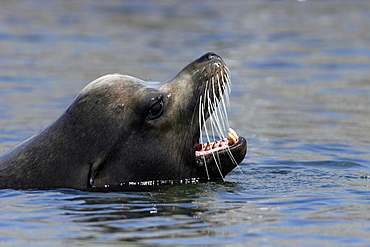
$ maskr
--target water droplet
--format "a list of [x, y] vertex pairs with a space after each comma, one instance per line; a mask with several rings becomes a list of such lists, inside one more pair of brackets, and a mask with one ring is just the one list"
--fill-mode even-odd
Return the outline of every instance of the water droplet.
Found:
[[156, 214], [158, 211], [156, 208], [155, 204], [151, 210], [150, 209], [150, 214]]

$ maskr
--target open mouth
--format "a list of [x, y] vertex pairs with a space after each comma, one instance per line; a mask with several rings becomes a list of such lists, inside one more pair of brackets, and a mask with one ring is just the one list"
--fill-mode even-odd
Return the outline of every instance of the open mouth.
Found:
[[228, 137], [223, 139], [214, 141], [215, 142], [210, 142], [199, 144], [195, 144], [195, 153], [196, 157], [199, 157], [211, 155], [213, 153], [217, 152], [230, 150], [230, 149], [233, 145], [237, 143], [239, 138], [236, 132], [231, 128], [229, 128], [229, 130]]
[[199, 175], [200, 180], [216, 180], [220, 179], [224, 180], [224, 177], [231, 171], [241, 163], [245, 156], [247, 151], [247, 143], [244, 137], [238, 136], [234, 130], [230, 128], [227, 137], [222, 139], [204, 143], [198, 143], [194, 145], [197, 166], [200, 170]]

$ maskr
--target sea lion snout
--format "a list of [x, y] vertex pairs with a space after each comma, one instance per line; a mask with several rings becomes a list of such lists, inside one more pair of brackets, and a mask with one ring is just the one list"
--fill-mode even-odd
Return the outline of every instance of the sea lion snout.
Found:
[[205, 54], [198, 59], [199, 62], [203, 62], [215, 59], [222, 60], [222, 58], [218, 55], [212, 52], [209, 52]]

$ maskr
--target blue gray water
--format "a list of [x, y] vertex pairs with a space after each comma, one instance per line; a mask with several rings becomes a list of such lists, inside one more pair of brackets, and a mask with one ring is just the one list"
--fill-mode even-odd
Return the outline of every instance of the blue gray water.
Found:
[[237, 132], [248, 140], [248, 154], [241, 166], [226, 177], [226, 181], [174, 186], [151, 192], [119, 193], [91, 193], [72, 190], [32, 191], [0, 190], [0, 245], [15, 246], [72, 246], [76, 245], [103, 246], [152, 244], [157, 245], [202, 245], [299, 246], [348, 246], [367, 245], [370, 241], [370, 48], [370, 2], [365, 0], [338, 1], [334, 0], [316, 1], [312, 0], [186, 1], [2, 1], [0, 11], [0, 152], [5, 151], [46, 126], [61, 113], [83, 87], [99, 76], [115, 72], [125, 73], [147, 80], [168, 80], [187, 64], [208, 51], [213, 51], [222, 56], [230, 68], [232, 84], [230, 123]]

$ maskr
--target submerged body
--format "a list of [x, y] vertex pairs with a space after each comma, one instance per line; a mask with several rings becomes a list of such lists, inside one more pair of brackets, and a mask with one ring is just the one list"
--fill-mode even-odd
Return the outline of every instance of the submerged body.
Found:
[[[230, 86], [227, 67], [220, 57], [212, 53], [207, 53], [187, 66], [172, 79], [164, 83], [146, 82], [130, 76], [119, 74], [106, 75], [92, 82], [84, 88], [68, 108], [50, 125], [32, 137], [19, 144], [9, 151], [0, 156], [0, 188], [29, 189], [73, 188], [83, 190], [98, 190], [102, 189], [127, 190], [132, 184], [146, 181], [200, 179], [221, 179], [243, 160], [246, 153], [246, 140], [232, 131], [227, 138], [228, 127], [225, 102], [222, 97]], [[206, 144], [198, 144], [205, 121], [211, 116], [213, 132], [217, 132], [222, 140]], [[206, 136], [212, 130], [206, 130]]]

